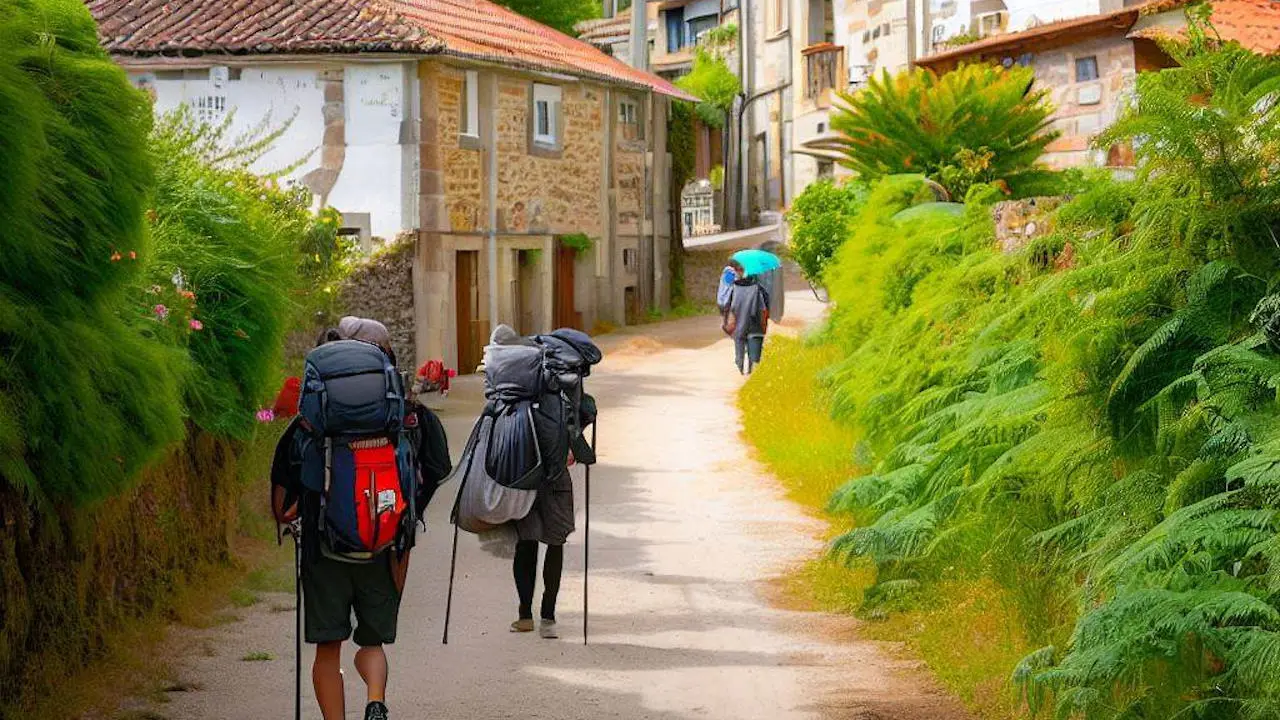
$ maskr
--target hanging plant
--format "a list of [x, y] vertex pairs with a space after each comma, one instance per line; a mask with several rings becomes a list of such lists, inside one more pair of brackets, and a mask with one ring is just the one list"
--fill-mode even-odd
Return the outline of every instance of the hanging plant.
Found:
[[581, 255], [591, 250], [594, 246], [594, 242], [591, 237], [583, 233], [574, 233], [576, 234], [561, 235], [559, 238], [560, 243], [564, 246], [572, 249], [577, 253]]

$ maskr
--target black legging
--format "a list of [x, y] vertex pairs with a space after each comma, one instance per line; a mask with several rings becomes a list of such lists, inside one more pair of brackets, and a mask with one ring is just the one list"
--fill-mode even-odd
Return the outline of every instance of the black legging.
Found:
[[[532, 539], [517, 542], [513, 566], [513, 573], [519, 598], [519, 619], [533, 619], [532, 606], [537, 574], [537, 564], [540, 544]], [[555, 621], [555, 609], [563, 567], [564, 551], [563, 545], [548, 545], [545, 556], [543, 570], [544, 591], [541, 608], [541, 619]]]

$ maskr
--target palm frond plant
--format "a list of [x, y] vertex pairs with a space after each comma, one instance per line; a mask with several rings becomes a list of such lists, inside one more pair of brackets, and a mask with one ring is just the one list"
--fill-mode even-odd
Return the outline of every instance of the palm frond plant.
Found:
[[842, 164], [868, 181], [894, 174], [921, 173], [944, 186], [954, 198], [962, 199], [974, 184], [1000, 181], [1015, 189], [1045, 174], [1036, 164], [1046, 147], [1059, 134], [1050, 128], [1053, 109], [1046, 89], [1033, 89], [1034, 74], [1030, 68], [1016, 67], [1009, 69], [974, 63], [941, 76], [924, 69], [871, 78], [866, 87], [854, 93], [843, 93], [831, 123], [844, 156]]

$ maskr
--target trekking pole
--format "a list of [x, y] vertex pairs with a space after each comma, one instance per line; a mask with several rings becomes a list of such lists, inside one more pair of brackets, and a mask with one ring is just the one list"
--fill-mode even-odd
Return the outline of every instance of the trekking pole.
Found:
[[303, 622], [302, 595], [302, 555], [300, 531], [300, 520], [295, 520], [289, 527], [287, 532], [292, 535], [295, 545], [295, 715], [295, 720], [301, 720], [302, 714], [301, 708], [302, 682], [301, 676], [302, 668]]
[[450, 618], [456, 568], [458, 539], [459, 534], [459, 530], [456, 517], [455, 516], [452, 546], [451, 561], [444, 624], [442, 643], [447, 646], [448, 642]]
[[[583, 645], [588, 645], [589, 590], [589, 564], [590, 512], [590, 496], [591, 464], [587, 464], [585, 472], [585, 500], [584, 557], [583, 634]], [[594, 454], [596, 443], [596, 423], [593, 421], [591, 446]]]

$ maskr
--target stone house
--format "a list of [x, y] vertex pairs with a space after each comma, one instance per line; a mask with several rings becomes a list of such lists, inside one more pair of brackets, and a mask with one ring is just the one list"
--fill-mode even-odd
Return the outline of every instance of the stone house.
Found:
[[280, 136], [254, 169], [280, 172], [311, 189], [318, 202], [338, 209], [351, 231], [397, 240], [397, 254], [407, 253], [408, 281], [377, 285], [404, 288], [406, 297], [387, 299], [393, 332], [410, 344], [417, 359], [438, 358], [466, 373], [475, 367], [492, 326], [505, 322], [526, 333], [567, 325], [589, 329], [601, 322], [621, 325], [668, 301], [671, 222], [666, 121], [671, 100], [693, 100], [666, 81], [486, 0], [250, 0], [246, 2], [89, 0], [105, 46], [138, 84], [152, 93], [158, 114], [185, 105], [204, 121], [228, 123], [227, 138], [271, 126]]
[[[1132, 150], [1125, 146], [1093, 148], [1093, 138], [1117, 119], [1138, 73], [1170, 67], [1175, 64], [1154, 39], [1161, 35], [1181, 32], [1185, 27], [1184, 0], [1156, 0], [1102, 13], [1041, 25], [1027, 30], [990, 37], [918, 59], [917, 64], [943, 74], [963, 63], [984, 62], [1033, 67], [1037, 85], [1048, 88], [1056, 110], [1053, 125], [1062, 135], [1046, 148], [1045, 164], [1057, 168], [1086, 166], [1129, 167], [1133, 164]], [[1256, 51], [1270, 53], [1280, 50], [1280, 4], [1269, 0], [1220, 0], [1212, 3], [1214, 25], [1225, 40], [1235, 40]]]

